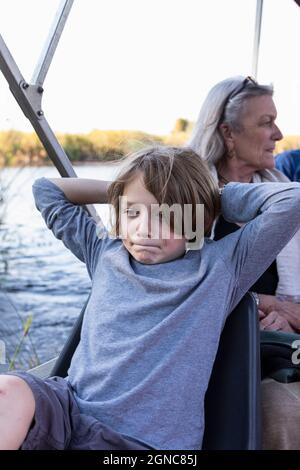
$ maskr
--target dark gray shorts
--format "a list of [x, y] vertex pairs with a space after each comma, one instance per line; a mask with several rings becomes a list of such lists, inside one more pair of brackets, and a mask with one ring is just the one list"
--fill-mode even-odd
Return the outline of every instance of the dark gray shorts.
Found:
[[66, 449], [75, 450], [147, 450], [152, 449], [145, 444], [128, 436], [120, 434], [91, 416], [81, 414], [73, 395], [72, 389], [67, 380], [60, 377], [54, 377], [44, 380], [25, 372], [13, 372], [8, 375], [15, 375], [26, 381], [33, 393], [36, 404], [35, 416], [30, 429], [21, 447], [22, 450], [62, 450]]

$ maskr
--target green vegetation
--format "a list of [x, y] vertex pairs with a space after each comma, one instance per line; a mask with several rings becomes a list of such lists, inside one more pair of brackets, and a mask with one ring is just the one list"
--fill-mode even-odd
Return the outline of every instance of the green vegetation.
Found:
[[[20, 358], [20, 355], [24, 342], [28, 336], [32, 323], [33, 319], [33, 315], [31, 314], [30, 314], [27, 319], [23, 326], [23, 329], [21, 337], [19, 340], [18, 344], [17, 344], [12, 358], [10, 359], [9, 364], [8, 370], [10, 371], [15, 369], [18, 362]], [[30, 358], [30, 359], [29, 363], [25, 365], [31, 367], [35, 367], [40, 364], [39, 358], [33, 345], [33, 343], [31, 343], [32, 348], [34, 355], [34, 359]]]
[[[81, 162], [105, 162], [118, 160], [130, 152], [135, 151], [145, 146], [156, 144], [169, 145], [184, 145], [189, 139], [193, 125], [194, 124], [185, 119], [180, 118], [175, 121], [174, 128], [170, 134], [166, 136], [160, 136], [148, 134], [140, 131], [128, 131], [124, 130], [112, 131], [95, 130], [87, 134], [61, 134], [57, 136], [59, 141], [70, 159], [72, 163]], [[0, 167], [33, 165], [32, 166], [51, 164], [50, 160], [38, 138], [35, 133], [26, 133], [14, 130], [0, 132]], [[300, 136], [286, 136], [284, 139], [276, 144], [276, 153], [291, 149], [300, 148]]]
[[46, 153], [43, 147], [35, 133], [26, 133], [12, 130], [0, 132], [0, 167], [13, 166], [24, 166], [24, 164], [37, 164], [41, 161], [41, 164], [46, 157]]
[[[105, 162], [117, 160], [121, 158], [125, 155], [146, 146], [156, 144], [163, 144], [180, 145], [187, 141], [190, 124], [186, 119], [178, 119], [171, 134], [167, 136], [160, 136], [148, 134], [140, 131], [127, 131], [123, 130], [115, 131], [109, 131], [95, 130], [87, 134], [62, 134], [56, 135], [59, 141], [72, 162]], [[0, 132], [0, 167], [32, 165], [47, 165], [51, 163], [43, 147], [35, 133], [26, 133], [14, 130]]]
[[8, 367], [8, 370], [21, 369], [27, 369], [35, 367], [41, 363], [31, 336], [32, 330], [34, 328], [33, 321], [33, 313], [27, 313], [26, 316], [21, 315], [18, 308], [12, 299], [12, 294], [7, 293], [5, 289], [1, 288], [0, 293], [0, 298], [3, 314], [0, 319], [0, 330], [2, 339], [4, 339], [6, 347], [3, 353], [5, 356], [1, 358], [4, 359]]

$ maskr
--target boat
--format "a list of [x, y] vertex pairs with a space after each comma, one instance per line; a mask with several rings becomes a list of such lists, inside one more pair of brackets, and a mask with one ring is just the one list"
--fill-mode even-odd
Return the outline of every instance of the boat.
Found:
[[[219, 347], [217, 357], [207, 393], [205, 405], [206, 425], [203, 445], [203, 449], [223, 449], [245, 450], [261, 448], [260, 376], [260, 354], [258, 318], [256, 314], [256, 303], [251, 294], [247, 294], [226, 322]], [[42, 52], [33, 76], [30, 83], [24, 78], [4, 40], [0, 34], [0, 68], [8, 83], [11, 91], [24, 114], [29, 120], [50, 158], [62, 177], [77, 177], [76, 172], [46, 118], [46, 114], [42, 106], [42, 100], [44, 93], [44, 82], [68, 17], [72, 7], [74, 0], [62, 0], [60, 4], [47, 40]], [[66, 376], [72, 356], [80, 339], [80, 331], [85, 308], [84, 306], [68, 340], [58, 358], [55, 358], [29, 371], [43, 378], [55, 375]], [[256, 77], [257, 73], [263, 6], [263, 0], [257, 0], [253, 53], [252, 75]], [[94, 206], [86, 206], [87, 212], [98, 222], [99, 218]], [[294, 1], [300, 6], [300, 0]], [[233, 336], [236, 341], [232, 341]]]

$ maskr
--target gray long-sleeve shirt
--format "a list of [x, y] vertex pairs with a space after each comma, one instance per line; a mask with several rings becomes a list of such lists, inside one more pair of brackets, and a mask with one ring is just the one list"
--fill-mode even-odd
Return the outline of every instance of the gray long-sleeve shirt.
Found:
[[153, 265], [142, 264], [133, 259], [118, 239], [98, 238], [95, 222], [82, 208], [69, 202], [62, 191], [52, 181], [42, 178], [34, 182], [33, 191], [37, 207], [51, 230], [86, 266], [92, 282], [92, 291], [83, 322], [81, 339], [70, 366], [68, 378], [74, 390], [75, 397], [82, 412], [93, 416], [121, 433], [138, 439], [157, 449], [201, 449], [204, 428], [204, 399], [218, 346], [220, 336], [226, 317], [300, 226], [300, 183], [227, 184], [222, 194], [222, 213], [228, 221], [248, 222], [238, 231], [218, 241], [206, 240], [201, 250], [190, 250], [181, 258], [165, 263]]

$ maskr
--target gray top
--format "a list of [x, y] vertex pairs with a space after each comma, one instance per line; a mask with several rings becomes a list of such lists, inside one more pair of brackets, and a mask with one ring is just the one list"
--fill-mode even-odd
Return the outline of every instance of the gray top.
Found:
[[42, 177], [33, 184], [33, 191], [37, 207], [51, 230], [86, 266], [92, 282], [92, 289], [83, 324], [81, 339], [70, 366], [68, 378], [74, 390], [75, 397], [82, 412], [93, 416], [121, 433], [138, 439], [157, 449], [201, 449], [204, 428], [204, 398], [218, 346], [219, 339], [226, 317], [300, 226], [300, 183], [227, 184], [222, 195], [222, 209], [224, 217], [230, 221], [248, 222], [239, 230], [218, 241], [206, 239], [201, 250], [189, 251], [181, 258], [165, 263], [153, 265], [140, 264], [131, 257], [120, 240], [97, 236], [96, 224], [83, 208], [70, 203], [56, 185]]

